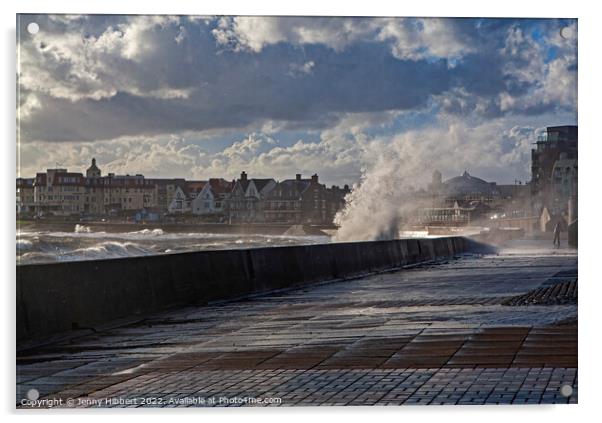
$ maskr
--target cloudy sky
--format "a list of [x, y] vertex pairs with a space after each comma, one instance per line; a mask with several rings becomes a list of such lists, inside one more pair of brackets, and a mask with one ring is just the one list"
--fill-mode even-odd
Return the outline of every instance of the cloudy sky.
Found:
[[[577, 23], [568, 19], [467, 19], [127, 16], [45, 16], [21, 15], [18, 32], [18, 105], [21, 176], [30, 176], [56, 164], [81, 172], [95, 156], [103, 172], [138, 173], [156, 177], [233, 178], [245, 169], [253, 177], [271, 176], [280, 179], [318, 172], [327, 184], [353, 183], [385, 157], [411, 155], [428, 174], [437, 167], [447, 178], [467, 170], [472, 174], [502, 183], [529, 179], [530, 145], [545, 126], [577, 123]], [[36, 21], [41, 29], [35, 36], [27, 32], [27, 24]]]

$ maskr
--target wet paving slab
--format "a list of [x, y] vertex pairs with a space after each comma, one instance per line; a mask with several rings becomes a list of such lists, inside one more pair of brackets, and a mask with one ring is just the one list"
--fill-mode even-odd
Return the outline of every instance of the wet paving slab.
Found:
[[[17, 406], [35, 388], [41, 399], [65, 400], [58, 407], [152, 407], [235, 406], [456, 404], [577, 403], [577, 303], [559, 304], [551, 300], [538, 305], [507, 300], [559, 284], [576, 283], [577, 255], [570, 251], [525, 251], [483, 256], [466, 255], [452, 260], [350, 280], [317, 285], [230, 302], [174, 310], [145, 318], [136, 323], [17, 352]], [[554, 290], [566, 296], [567, 289]]]

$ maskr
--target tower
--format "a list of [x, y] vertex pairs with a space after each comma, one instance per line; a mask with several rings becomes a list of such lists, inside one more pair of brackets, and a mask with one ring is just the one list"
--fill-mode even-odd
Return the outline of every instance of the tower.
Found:
[[91, 166], [86, 170], [86, 177], [89, 178], [99, 178], [101, 175], [101, 170], [97, 167], [95, 158], [92, 158]]

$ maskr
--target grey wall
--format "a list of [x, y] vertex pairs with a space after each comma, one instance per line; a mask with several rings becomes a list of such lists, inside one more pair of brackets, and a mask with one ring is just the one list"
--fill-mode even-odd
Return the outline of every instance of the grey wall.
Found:
[[316, 282], [351, 277], [410, 264], [452, 256], [474, 248], [474, 242], [461, 237], [396, 240], [234, 250], [193, 252], [155, 256], [17, 266], [17, 340], [29, 340], [69, 331], [76, 327], [92, 327], [118, 319], [157, 311], [176, 306], [230, 298], [276, 289], [293, 287]]

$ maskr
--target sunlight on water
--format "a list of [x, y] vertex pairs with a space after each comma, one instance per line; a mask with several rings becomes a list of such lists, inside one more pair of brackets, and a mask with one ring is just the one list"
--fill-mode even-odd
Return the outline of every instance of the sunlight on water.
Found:
[[207, 250], [216, 250], [276, 246], [318, 244], [330, 242], [330, 236], [301, 236], [254, 234], [189, 232], [167, 232], [161, 229], [145, 229], [123, 232], [94, 231], [90, 227], [77, 224], [72, 232], [45, 230], [23, 230], [18, 233], [16, 241], [17, 262], [21, 264], [113, 258]]

